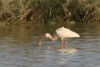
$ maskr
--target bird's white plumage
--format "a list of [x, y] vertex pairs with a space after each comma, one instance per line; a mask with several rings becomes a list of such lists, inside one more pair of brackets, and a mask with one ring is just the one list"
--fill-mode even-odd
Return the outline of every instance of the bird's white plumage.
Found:
[[57, 39], [58, 39], [58, 37], [62, 39], [68, 38], [79, 37], [80, 37], [80, 35], [66, 28], [62, 27], [60, 28], [59, 28], [55, 31], [54, 36], [53, 38], [49, 33], [46, 33], [45, 35], [46, 37], [51, 39], [53, 41]]
[[63, 47], [63, 39], [65, 39], [66, 46], [67, 46], [67, 42], [65, 38], [80, 37], [80, 35], [66, 28], [62, 27], [60, 28], [58, 28], [55, 32], [53, 37], [48, 33], [47, 32], [44, 36], [44, 39], [46, 37], [50, 39], [52, 41], [54, 41], [58, 39], [58, 37], [62, 39], [61, 43], [62, 49]]
[[52, 38], [52, 36], [48, 33], [45, 34], [47, 38]]
[[69, 38], [76, 37], [80, 37], [79, 34], [76, 33], [66, 28], [62, 27], [60, 28], [59, 28], [55, 31], [57, 36], [64, 39], [65, 38]]

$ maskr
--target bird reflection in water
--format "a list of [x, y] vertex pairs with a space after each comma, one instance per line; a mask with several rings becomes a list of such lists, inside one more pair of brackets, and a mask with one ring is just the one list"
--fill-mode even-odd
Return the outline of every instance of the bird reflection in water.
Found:
[[[66, 65], [67, 61], [69, 61], [69, 60], [74, 60], [74, 57], [78, 50], [79, 49], [73, 48], [73, 47], [69, 47], [67, 49], [66, 48], [61, 49], [60, 47], [57, 47], [57, 46], [49, 46], [47, 47], [48, 50], [46, 50], [46, 52], [48, 56], [48, 58], [51, 58], [52, 56], [54, 57], [52, 60], [60, 61], [57, 64], [63, 66], [63, 65]], [[55, 57], [55, 54], [57, 57]], [[50, 61], [51, 59], [49, 60]], [[57, 54], [57, 55], [56, 55]], [[54, 55], [54, 56], [53, 56]]]
[[56, 50], [61, 53], [62, 53], [66, 54], [65, 53], [69, 54], [76, 53], [74, 52], [78, 51], [78, 49], [71, 47], [64, 48], [62, 49], [56, 46], [49, 46], [46, 48], [52, 50]]

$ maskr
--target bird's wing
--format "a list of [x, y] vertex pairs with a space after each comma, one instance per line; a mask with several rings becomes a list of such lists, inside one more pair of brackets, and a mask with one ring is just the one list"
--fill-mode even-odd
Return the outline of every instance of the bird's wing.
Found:
[[80, 36], [76, 33], [66, 28], [58, 28], [56, 31], [57, 36], [61, 38], [69, 38], [74, 37], [78, 37]]

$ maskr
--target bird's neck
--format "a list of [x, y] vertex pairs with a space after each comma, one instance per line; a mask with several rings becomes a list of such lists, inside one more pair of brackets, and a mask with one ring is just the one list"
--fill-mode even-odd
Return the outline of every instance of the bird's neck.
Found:
[[51, 41], [54, 41], [58, 39], [58, 37], [56, 36], [52, 37], [51, 34], [49, 38]]

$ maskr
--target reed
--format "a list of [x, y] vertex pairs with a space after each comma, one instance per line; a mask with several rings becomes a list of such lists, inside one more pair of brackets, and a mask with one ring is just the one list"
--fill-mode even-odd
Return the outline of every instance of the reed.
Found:
[[[69, 22], [67, 21], [72, 21], [85, 23], [89, 22], [100, 21], [100, 4], [99, 6], [100, 0], [1, 0], [0, 3], [0, 10], [1, 8], [0, 15], [0, 21], [3, 21], [7, 23], [19, 24], [20, 23], [48, 23], [52, 24], [53, 21], [53, 24], [57, 22], [58, 23], [62, 22], [61, 21], [65, 22], [65, 21]], [[21, 22], [22, 21], [24, 22]]]

